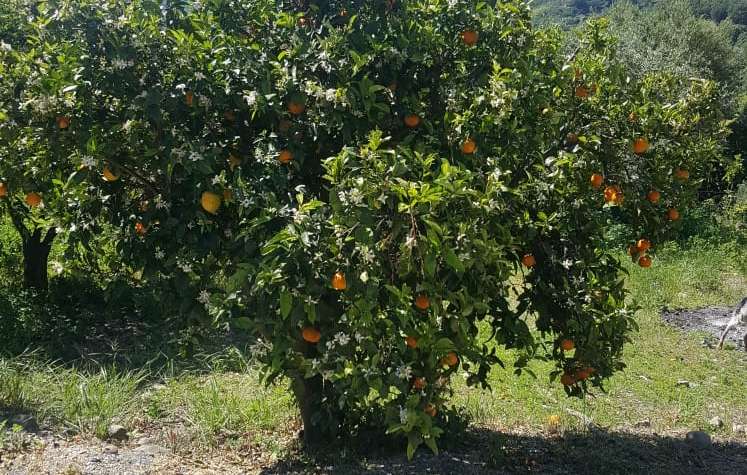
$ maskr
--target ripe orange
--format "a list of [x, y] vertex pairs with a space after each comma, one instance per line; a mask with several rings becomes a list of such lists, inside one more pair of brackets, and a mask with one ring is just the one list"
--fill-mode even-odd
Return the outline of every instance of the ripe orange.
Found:
[[575, 344], [573, 340], [567, 338], [562, 340], [561, 339], [560, 346], [563, 351], [571, 351], [575, 348]]
[[466, 30], [461, 33], [461, 37], [464, 44], [468, 46], [473, 46], [477, 44], [478, 40], [478, 33], [473, 30]]
[[659, 202], [661, 197], [661, 193], [655, 190], [651, 190], [647, 195], [647, 200], [655, 204]]
[[321, 335], [320, 331], [318, 329], [311, 327], [305, 327], [302, 331], [302, 337], [306, 342], [314, 344], [318, 343], [320, 341]]
[[462, 144], [461, 147], [461, 151], [465, 154], [470, 155], [468, 154], [473, 154], [476, 150], [477, 146], [476, 142], [471, 138], [467, 138]]
[[458, 362], [458, 357], [456, 353], [454, 352], [449, 352], [448, 354], [441, 359], [441, 364], [444, 365], [451, 367], [455, 366]]
[[621, 204], [623, 201], [623, 196], [621, 188], [617, 185], [610, 185], [605, 188], [604, 193], [604, 198], [606, 203]]
[[281, 151], [278, 156], [278, 160], [283, 164], [287, 164], [293, 160], [293, 153], [286, 149]]
[[421, 377], [418, 377], [413, 380], [413, 388], [420, 390], [424, 389], [426, 387], [427, 383], [425, 378]]
[[636, 245], [637, 249], [641, 252], [644, 252], [651, 248], [651, 242], [644, 238], [642, 238], [637, 241]]
[[576, 372], [575, 378], [580, 381], [581, 381], [585, 380], [589, 378], [591, 374], [591, 372], [590, 368], [583, 368]]
[[575, 96], [578, 98], [583, 99], [588, 98], [589, 94], [589, 89], [584, 86], [580, 85], [582, 86], [577, 86], [575, 90]]
[[28, 206], [33, 207], [31, 208], [37, 207], [42, 203], [42, 199], [41, 195], [35, 192], [31, 192], [26, 195], [25, 200], [28, 205]]
[[523, 265], [529, 268], [530, 268], [536, 265], [536, 261], [535, 257], [531, 254], [527, 254], [522, 257], [521, 261]]
[[429, 416], [434, 417], [435, 417], [437, 413], [437, 409], [434, 405], [429, 403], [424, 409], [424, 413], [425, 411]]
[[63, 130], [68, 128], [70, 124], [71, 121], [69, 117], [65, 116], [60, 116], [56, 118], [56, 121], [58, 128]]
[[288, 111], [292, 114], [297, 116], [302, 114], [305, 110], [305, 104], [301, 102], [294, 101], [290, 101], [288, 104]]
[[0, 183], [0, 198], [3, 198], [7, 196], [8, 194], [8, 189], [6, 184], [4, 183]]
[[415, 128], [419, 126], [421, 120], [419, 116], [416, 114], [409, 114], [405, 116], [404, 121], [406, 126], [410, 128]]
[[405, 339], [406, 345], [410, 348], [415, 349], [417, 346], [417, 340], [416, 338], [411, 336], [407, 336]]
[[184, 100], [186, 105], [190, 107], [193, 105], [194, 99], [194, 95], [192, 91], [187, 91], [185, 94]]
[[202, 193], [201, 198], [201, 205], [203, 209], [207, 212], [211, 214], [216, 214], [221, 205], [221, 198], [218, 194], [211, 192], [206, 191]]
[[566, 142], [570, 145], [575, 145], [579, 142], [577, 133], [569, 132], [566, 137]]
[[102, 172], [103, 179], [108, 182], [113, 182], [118, 180], [119, 179], [119, 175], [115, 174], [108, 166], [105, 166]]
[[680, 219], [680, 214], [677, 209], [673, 208], [672, 208], [668, 210], [667, 215], [668, 219], [672, 221], [676, 221]]
[[635, 154], [639, 155], [643, 155], [649, 150], [650, 146], [648, 139], [644, 137], [639, 137], [634, 140], [632, 147]]
[[416, 297], [415, 301], [415, 305], [418, 309], [423, 310], [427, 310], [430, 306], [430, 301], [428, 296], [424, 294], [420, 294]]
[[638, 249], [636, 245], [630, 245], [628, 248], [628, 255], [633, 256], [637, 255], [639, 250]]
[[574, 384], [575, 384], [576, 380], [573, 375], [572, 375], [568, 373], [565, 373], [561, 376], [560, 381], [564, 386], [570, 386]]
[[682, 169], [678, 168], [675, 172], [675, 177], [679, 180], [683, 181], [687, 181], [689, 178], [689, 171]]
[[596, 173], [591, 175], [590, 180], [591, 185], [594, 189], [598, 189], [602, 184], [604, 180], [604, 179], [603, 175]]
[[331, 280], [331, 284], [334, 289], [339, 291], [346, 290], [347, 286], [345, 275], [341, 272], [336, 272], [333, 276]]
[[652, 263], [652, 259], [648, 256], [643, 255], [645, 256], [641, 256], [638, 263], [640, 267], [644, 268], [648, 268], [651, 267]]
[[136, 222], [134, 227], [136, 234], [140, 236], [144, 236], [146, 233], [146, 229], [145, 225], [141, 222]]

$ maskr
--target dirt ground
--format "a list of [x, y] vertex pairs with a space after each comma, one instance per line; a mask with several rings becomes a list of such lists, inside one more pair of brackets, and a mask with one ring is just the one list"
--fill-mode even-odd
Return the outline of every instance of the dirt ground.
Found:
[[[665, 309], [662, 313], [662, 318], [664, 322], [681, 330], [689, 332], [702, 332], [708, 334], [706, 343], [710, 345], [716, 345], [724, 328], [732, 315], [733, 308], [721, 307], [707, 307], [698, 309]], [[747, 332], [747, 324], [739, 324], [730, 331], [725, 341], [725, 346], [730, 344], [738, 349], [745, 350], [744, 339]]]

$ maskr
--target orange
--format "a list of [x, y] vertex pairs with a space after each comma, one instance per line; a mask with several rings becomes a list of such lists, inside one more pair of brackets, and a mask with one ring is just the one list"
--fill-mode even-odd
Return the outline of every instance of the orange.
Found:
[[573, 340], [569, 339], [565, 339], [561, 340], [560, 345], [561, 349], [564, 351], [571, 351], [575, 348], [575, 344]]
[[404, 121], [406, 126], [410, 128], [415, 128], [419, 126], [421, 120], [419, 116], [415, 114], [409, 114], [405, 116]]
[[478, 33], [473, 30], [466, 30], [461, 33], [461, 38], [464, 44], [468, 46], [473, 46], [477, 44], [478, 40]]
[[565, 373], [561, 376], [560, 381], [564, 386], [570, 386], [574, 384], [575, 384], [576, 380], [573, 375], [572, 375], [568, 373]]
[[473, 154], [476, 150], [477, 146], [476, 142], [471, 138], [467, 138], [462, 144], [461, 147], [461, 151], [465, 154], [470, 155], [468, 154]]
[[282, 164], [286, 164], [293, 160], [293, 154], [288, 150], [283, 150], [278, 154], [278, 159]]
[[424, 409], [424, 413], [425, 411], [429, 416], [434, 417], [435, 417], [437, 413], [437, 409], [434, 405], [429, 403]]
[[56, 122], [59, 129], [63, 129], [63, 130], [68, 128], [70, 124], [70, 118], [66, 116], [60, 116], [56, 118]]
[[8, 191], [7, 186], [5, 183], [1, 183], [0, 181], [0, 198], [6, 197], [8, 195]]
[[673, 208], [672, 208], [668, 210], [667, 215], [668, 219], [672, 221], [676, 221], [680, 219], [680, 214], [677, 209]]
[[651, 248], [651, 242], [648, 240], [644, 238], [637, 240], [636, 246], [639, 251], [642, 252], [646, 251]]
[[531, 254], [527, 254], [522, 257], [521, 261], [523, 265], [529, 268], [530, 268], [536, 265], [536, 261], [535, 257]]
[[578, 142], [578, 135], [575, 133], [571, 132], [567, 134], [566, 139], [567, 143], [570, 145], [576, 145]]
[[422, 310], [426, 310], [430, 307], [430, 302], [428, 296], [424, 294], [421, 294], [416, 297], [415, 301], [415, 305], [418, 309]]
[[689, 173], [687, 170], [681, 169], [678, 168], [675, 172], [675, 177], [679, 180], [683, 181], [687, 181], [689, 178]]
[[37, 207], [42, 203], [42, 199], [41, 195], [35, 192], [31, 192], [26, 195], [25, 200], [28, 205], [28, 206], [33, 207], [31, 208]]
[[320, 331], [318, 329], [311, 327], [305, 327], [302, 331], [302, 337], [306, 342], [314, 344], [318, 343], [320, 341], [321, 335]]
[[647, 200], [654, 204], [658, 203], [661, 197], [661, 193], [655, 190], [651, 190], [647, 195]]
[[645, 268], [650, 268], [652, 264], [652, 260], [649, 256], [645, 256], [645, 255], [640, 258], [638, 263], [640, 267]]
[[628, 255], [632, 256], [637, 255], [639, 250], [638, 249], [636, 245], [630, 245], [628, 248]]
[[190, 107], [193, 105], [194, 100], [194, 96], [193, 92], [189, 91], [188, 90], [185, 94], [184, 100], [186, 105]]
[[334, 289], [339, 291], [346, 290], [347, 286], [345, 275], [341, 272], [336, 272], [333, 276], [331, 280], [331, 284]]
[[649, 150], [650, 146], [648, 139], [644, 137], [639, 137], [634, 140], [632, 147], [635, 154], [639, 155], [643, 155]]
[[221, 205], [221, 197], [215, 193], [206, 191], [201, 196], [201, 205], [205, 211], [211, 214], [216, 214]]
[[415, 349], [417, 346], [417, 339], [411, 336], [407, 336], [405, 339], [406, 345], [410, 348]]
[[425, 388], [427, 384], [426, 379], [422, 377], [418, 377], [414, 379], [413, 384], [413, 388], [420, 390]]
[[451, 367], [455, 366], [458, 362], [458, 357], [456, 353], [454, 352], [449, 352], [448, 354], [441, 359], [441, 364], [444, 365]]
[[305, 106], [306, 105], [301, 102], [294, 101], [290, 101], [288, 104], [288, 111], [292, 114], [297, 116], [302, 114], [305, 110]]
[[577, 372], [575, 376], [577, 380], [581, 381], [585, 380], [589, 378], [592, 372], [590, 368], [583, 368], [578, 371]]
[[584, 86], [577, 86], [575, 90], [575, 96], [578, 98], [584, 99], [588, 97], [589, 95], [589, 89]]
[[146, 232], [146, 228], [144, 224], [140, 222], [136, 222], [134, 228], [136, 233], [140, 236], [144, 236]]
[[605, 188], [604, 193], [604, 198], [606, 203], [621, 204], [623, 201], [623, 196], [621, 188], [617, 185], [610, 185]]
[[602, 184], [604, 180], [604, 179], [603, 175], [596, 173], [591, 175], [590, 180], [591, 185], [594, 189], [598, 189]]
[[113, 182], [118, 180], [119, 179], [119, 175], [115, 174], [108, 166], [105, 166], [102, 172], [103, 179], [108, 182]]

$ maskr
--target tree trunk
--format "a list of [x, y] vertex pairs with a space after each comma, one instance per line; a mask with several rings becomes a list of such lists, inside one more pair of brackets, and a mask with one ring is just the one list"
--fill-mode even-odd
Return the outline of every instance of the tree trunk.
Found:
[[24, 265], [24, 286], [28, 289], [34, 289], [41, 292], [46, 292], [48, 288], [48, 259], [52, 244], [57, 232], [52, 227], [42, 239], [42, 231], [38, 228], [32, 233], [25, 235], [23, 241]]
[[[299, 407], [303, 423], [303, 443], [308, 448], [332, 443], [337, 436], [338, 418], [335, 414], [331, 414], [323, 404], [324, 393], [323, 382], [321, 376], [317, 376], [308, 379], [299, 376], [293, 379], [292, 388]], [[332, 401], [326, 403], [334, 405]]]

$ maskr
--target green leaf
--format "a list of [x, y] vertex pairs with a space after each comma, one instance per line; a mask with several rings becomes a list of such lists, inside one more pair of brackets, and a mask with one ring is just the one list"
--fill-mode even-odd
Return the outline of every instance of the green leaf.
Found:
[[280, 310], [282, 318], [287, 318], [290, 314], [293, 304], [293, 297], [291, 293], [286, 290], [283, 290], [280, 295]]

